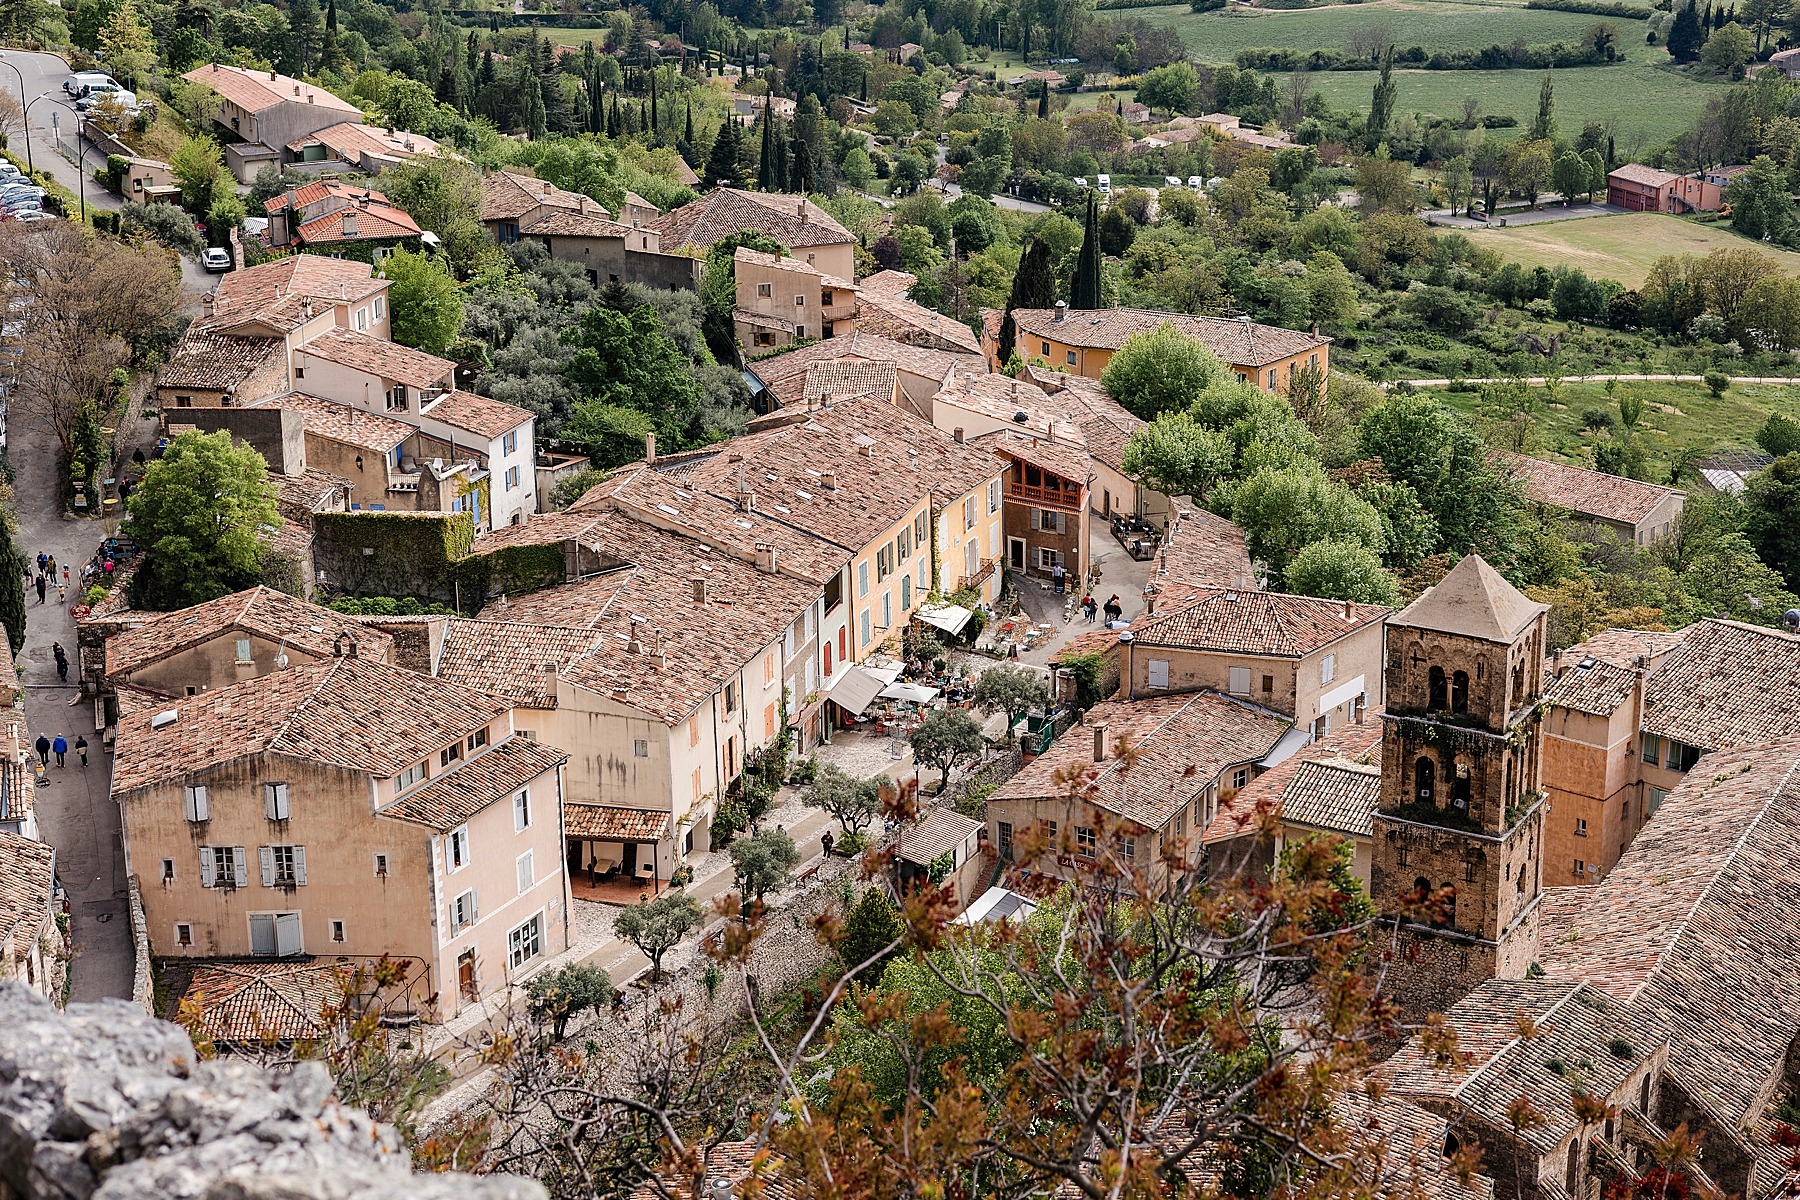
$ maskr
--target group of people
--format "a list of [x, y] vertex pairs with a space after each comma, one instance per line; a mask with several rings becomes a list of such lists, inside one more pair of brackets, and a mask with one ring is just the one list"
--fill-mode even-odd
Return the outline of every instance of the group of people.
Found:
[[[40, 760], [40, 768], [47, 769], [50, 755], [54, 754], [57, 766], [61, 768], [65, 766], [65, 756], [70, 747], [66, 737], [60, 733], [52, 739], [42, 733], [37, 737], [34, 747]], [[78, 734], [73, 747], [80, 760], [80, 766], [84, 768], [88, 765], [88, 744], [84, 736]]]
[[1091, 594], [1084, 595], [1081, 604], [1085, 623], [1093, 624], [1098, 611], [1104, 611], [1108, 624], [1122, 619], [1122, 605], [1118, 593], [1113, 593], [1103, 606], [1099, 605]]
[[37, 557], [37, 570], [34, 582], [40, 604], [46, 603], [48, 591], [54, 587], [60, 604], [66, 601], [67, 589], [70, 583], [70, 570], [66, 565], [59, 569], [54, 555], [40, 552]]

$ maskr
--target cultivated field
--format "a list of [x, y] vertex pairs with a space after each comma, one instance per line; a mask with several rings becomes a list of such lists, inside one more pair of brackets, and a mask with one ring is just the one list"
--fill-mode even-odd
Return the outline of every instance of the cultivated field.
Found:
[[[1461, 3], [1450, 0], [1373, 0], [1367, 3], [1294, 10], [1256, 9], [1217, 10], [1197, 15], [1186, 5], [1126, 10], [1154, 25], [1173, 25], [1196, 58], [1208, 62], [1230, 61], [1239, 49], [1281, 48], [1345, 50], [1354, 31], [1385, 23], [1399, 47], [1422, 46], [1428, 50], [1484, 48], [1495, 44], [1508, 45], [1521, 38], [1530, 43], [1579, 40], [1581, 32], [1600, 18], [1589, 15], [1548, 10], [1526, 10], [1516, 5]], [[1643, 27], [1631, 21], [1609, 18], [1620, 27], [1620, 45], [1629, 52], [1643, 45]]]
[[1563, 264], [1578, 267], [1592, 276], [1613, 279], [1633, 288], [1641, 283], [1654, 261], [1668, 254], [1704, 255], [1716, 249], [1755, 248], [1777, 260], [1786, 272], [1800, 275], [1800, 254], [1763, 246], [1731, 232], [1724, 225], [1704, 226], [1670, 216], [1636, 213], [1523, 226], [1463, 231], [1477, 244], [1491, 248], [1505, 257], [1532, 266], [1556, 267]]

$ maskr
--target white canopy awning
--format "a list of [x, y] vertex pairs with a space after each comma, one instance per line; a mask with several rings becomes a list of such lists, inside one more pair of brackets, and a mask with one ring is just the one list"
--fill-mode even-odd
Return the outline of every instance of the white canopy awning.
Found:
[[973, 611], [966, 607], [954, 604], [943, 604], [934, 606], [920, 608], [916, 614], [920, 620], [953, 635], [960, 633], [973, 617]]
[[866, 667], [854, 666], [843, 672], [829, 693], [830, 699], [851, 714], [860, 715], [881, 692], [888, 682]]
[[909, 701], [923, 704], [928, 703], [939, 695], [939, 689], [924, 685], [902, 682], [898, 682], [888, 686], [878, 694], [882, 697]]

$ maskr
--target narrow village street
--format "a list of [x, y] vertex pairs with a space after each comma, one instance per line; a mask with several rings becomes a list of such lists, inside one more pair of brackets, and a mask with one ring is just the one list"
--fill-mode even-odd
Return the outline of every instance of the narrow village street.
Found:
[[[64, 735], [72, 746], [78, 734], [90, 741], [90, 765], [83, 771], [72, 751], [61, 769], [52, 760], [35, 795], [41, 838], [55, 848], [57, 873], [69, 896], [75, 958], [71, 968], [71, 1001], [86, 1001], [132, 995], [134, 951], [131, 938], [119, 813], [110, 796], [111, 759], [96, 730], [92, 705], [81, 700], [78, 687], [58, 681], [52, 646], [59, 641], [71, 656], [70, 681], [79, 677], [75, 624], [52, 590], [42, 606], [28, 585], [26, 644], [19, 658], [31, 737]], [[106, 534], [101, 522], [68, 517], [63, 514], [57, 470], [59, 453], [55, 434], [18, 407], [10, 416], [8, 431], [20, 526], [17, 545], [34, 567], [38, 552], [52, 554], [75, 580]]]

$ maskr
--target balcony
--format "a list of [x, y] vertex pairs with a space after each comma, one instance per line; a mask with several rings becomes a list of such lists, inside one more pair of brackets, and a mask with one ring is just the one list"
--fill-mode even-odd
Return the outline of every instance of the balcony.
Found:
[[1038, 505], [1061, 508], [1078, 512], [1083, 506], [1082, 490], [1077, 488], [1049, 487], [1013, 482], [1008, 485], [1010, 496]]
[[964, 580], [962, 587], [967, 588], [979, 587], [992, 577], [997, 569], [1000, 562], [999, 557], [993, 557], [982, 560], [978, 571]]

